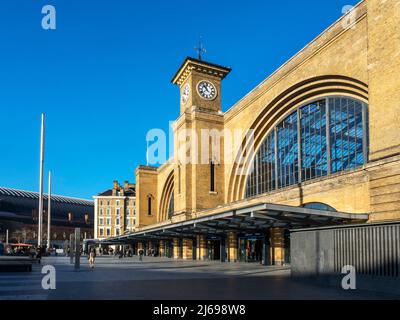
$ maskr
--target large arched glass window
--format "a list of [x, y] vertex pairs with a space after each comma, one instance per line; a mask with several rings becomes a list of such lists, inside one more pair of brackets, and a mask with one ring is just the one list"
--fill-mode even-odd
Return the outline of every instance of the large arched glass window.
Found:
[[174, 213], [174, 193], [173, 191], [169, 202], [168, 211], [168, 218], [171, 219]]
[[265, 139], [255, 157], [250, 174], [247, 181], [246, 196], [250, 197], [303, 182], [361, 166], [368, 161], [368, 112], [366, 104], [347, 97], [329, 97], [309, 104], [298, 109], [287, 117], [273, 129]]

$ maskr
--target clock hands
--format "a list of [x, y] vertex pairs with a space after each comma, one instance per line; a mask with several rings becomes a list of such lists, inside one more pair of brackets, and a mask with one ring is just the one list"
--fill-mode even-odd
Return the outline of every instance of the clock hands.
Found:
[[203, 81], [199, 83], [198, 87], [198, 91], [200, 95], [204, 98], [208, 100], [212, 100], [215, 96], [216, 90], [213, 84], [207, 81]]

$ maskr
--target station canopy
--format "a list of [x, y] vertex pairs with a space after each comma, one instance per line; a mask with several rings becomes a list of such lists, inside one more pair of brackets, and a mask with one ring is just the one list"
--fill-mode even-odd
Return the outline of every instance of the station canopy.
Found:
[[158, 240], [169, 240], [172, 238], [193, 238], [198, 235], [206, 234], [210, 238], [220, 238], [225, 236], [228, 232], [232, 231], [236, 232], [239, 236], [246, 237], [263, 236], [271, 228], [277, 228], [294, 229], [318, 227], [367, 222], [369, 214], [356, 214], [317, 209], [264, 203], [254, 205], [225, 211], [221, 213], [212, 214], [181, 222], [162, 225], [152, 228], [144, 228], [138, 232], [134, 232], [101, 241], [102, 244], [120, 244], [129, 243], [133, 241]]

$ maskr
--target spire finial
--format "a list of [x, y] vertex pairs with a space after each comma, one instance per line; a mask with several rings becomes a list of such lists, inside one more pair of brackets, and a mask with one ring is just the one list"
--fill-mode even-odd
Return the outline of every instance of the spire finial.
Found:
[[203, 54], [207, 52], [204, 46], [202, 41], [202, 37], [200, 36], [199, 42], [197, 47], [194, 48], [198, 55], [198, 59], [201, 60], [202, 60]]

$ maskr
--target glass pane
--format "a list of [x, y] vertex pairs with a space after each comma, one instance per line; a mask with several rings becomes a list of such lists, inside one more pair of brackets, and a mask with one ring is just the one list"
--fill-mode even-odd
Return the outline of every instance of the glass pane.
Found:
[[[331, 159], [330, 168], [333, 173], [362, 166], [367, 160], [364, 155], [367, 150], [363, 150], [364, 145], [363, 140], [365, 135], [367, 140], [369, 135], [364, 133], [363, 116], [363, 107], [366, 111], [365, 127], [368, 128], [368, 114], [367, 106], [353, 99], [342, 97], [334, 97], [317, 101], [302, 107], [293, 113], [271, 130], [258, 151], [252, 164], [251, 170], [247, 181], [246, 196], [250, 197], [275, 190], [277, 186], [281, 188], [293, 185], [299, 182], [299, 147], [298, 138], [300, 138], [301, 156], [301, 165], [302, 181], [306, 181], [327, 175], [329, 171], [328, 156], [328, 131], [330, 138], [330, 153]], [[327, 100], [329, 104], [329, 115], [327, 115], [328, 109]], [[329, 119], [329, 124], [327, 129], [327, 119]], [[368, 146], [368, 140], [364, 144]]]
[[329, 98], [330, 110], [330, 125], [331, 147], [331, 157], [332, 161], [331, 166], [332, 173], [343, 171], [349, 169], [355, 168], [364, 164], [363, 144], [363, 134], [362, 111], [363, 105], [359, 102], [346, 98]]
[[278, 145], [278, 184], [279, 188], [286, 187], [298, 183], [298, 136], [297, 115], [297, 111], [285, 119], [282, 123], [278, 125], [277, 129]]
[[326, 112], [325, 99], [306, 106], [300, 109], [301, 125], [300, 131], [301, 135], [302, 161], [302, 180], [305, 181], [327, 175], [328, 172], [327, 155], [326, 124]]

